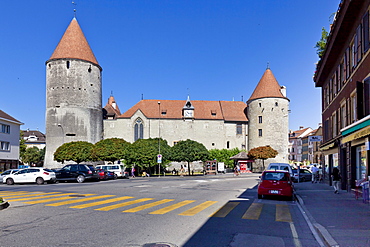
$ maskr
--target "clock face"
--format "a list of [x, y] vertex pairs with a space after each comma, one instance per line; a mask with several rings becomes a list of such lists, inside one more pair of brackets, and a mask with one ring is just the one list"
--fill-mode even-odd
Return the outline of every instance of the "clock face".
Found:
[[191, 110], [185, 110], [184, 112], [184, 116], [187, 117], [192, 117], [193, 115], [193, 111]]

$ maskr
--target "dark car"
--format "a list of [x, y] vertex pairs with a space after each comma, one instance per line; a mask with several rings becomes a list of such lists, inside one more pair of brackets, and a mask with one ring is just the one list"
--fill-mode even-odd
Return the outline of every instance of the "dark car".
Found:
[[265, 196], [280, 196], [285, 197], [291, 199], [293, 199], [293, 191], [294, 193], [293, 183], [291, 179], [290, 174], [288, 171], [276, 170], [267, 170], [263, 172], [258, 185], [258, 198], [260, 199], [264, 197]]
[[113, 179], [114, 180], [118, 178], [116, 177], [118, 177], [116, 173], [111, 171], [106, 171], [107, 180], [108, 179]]
[[99, 178], [98, 174], [93, 165], [83, 164], [71, 164], [63, 167], [63, 168], [56, 172], [56, 177], [58, 181], [78, 181], [76, 182], [81, 183], [87, 180], [93, 180], [98, 182]]
[[[311, 181], [312, 179], [312, 174], [310, 170], [306, 169], [300, 169], [299, 180], [300, 182]], [[294, 182], [298, 182], [298, 170], [296, 169], [291, 170], [293, 171], [293, 175], [292, 179]]]

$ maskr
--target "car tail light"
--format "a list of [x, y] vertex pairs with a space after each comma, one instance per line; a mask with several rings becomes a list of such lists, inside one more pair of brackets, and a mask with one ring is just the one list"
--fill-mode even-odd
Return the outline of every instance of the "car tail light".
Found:
[[49, 173], [44, 171], [43, 174], [48, 175], [49, 175]]
[[89, 169], [88, 174], [92, 174], [92, 171], [90, 170]]

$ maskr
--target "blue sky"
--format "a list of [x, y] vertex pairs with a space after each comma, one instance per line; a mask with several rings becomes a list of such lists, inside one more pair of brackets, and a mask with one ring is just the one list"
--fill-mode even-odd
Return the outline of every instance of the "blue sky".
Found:
[[320, 88], [316, 88], [312, 79], [318, 57], [314, 46], [321, 37], [322, 26], [329, 30], [329, 18], [338, 8], [339, 0], [177, 0], [76, 0], [76, 6], [72, 5], [72, 0], [16, 0], [12, 1], [1, 1], [0, 30], [0, 72], [1, 98], [0, 109], [24, 123], [21, 129], [38, 129], [45, 133], [45, 63], [50, 57], [74, 15], [73, 9], [76, 8], [77, 19], [99, 63], [103, 69], [103, 107], [112, 93], [123, 113], [143, 98], [165, 100], [186, 100], [189, 93], [191, 100], [224, 100], [247, 101], [263, 74], [268, 63], [279, 84], [287, 87], [287, 95], [290, 100], [290, 129], [296, 130], [301, 126], [316, 128], [321, 121], [321, 96]]

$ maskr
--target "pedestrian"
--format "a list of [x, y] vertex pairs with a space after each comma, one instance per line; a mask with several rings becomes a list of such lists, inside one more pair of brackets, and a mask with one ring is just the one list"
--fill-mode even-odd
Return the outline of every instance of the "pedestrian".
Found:
[[312, 175], [312, 183], [317, 183], [317, 178], [319, 169], [316, 167], [316, 163], [314, 166], [313, 165], [311, 169]]
[[341, 180], [341, 176], [338, 168], [336, 167], [334, 167], [332, 173], [332, 178], [334, 190], [335, 190], [334, 193], [338, 194], [339, 188], [339, 181]]
[[184, 168], [181, 164], [180, 172], [180, 176], [183, 177], [184, 172]]
[[132, 179], [133, 178], [135, 178], [135, 170], [134, 165], [131, 170]]
[[323, 180], [323, 170], [321, 166], [319, 166], [318, 173], [318, 178], [320, 184]]

